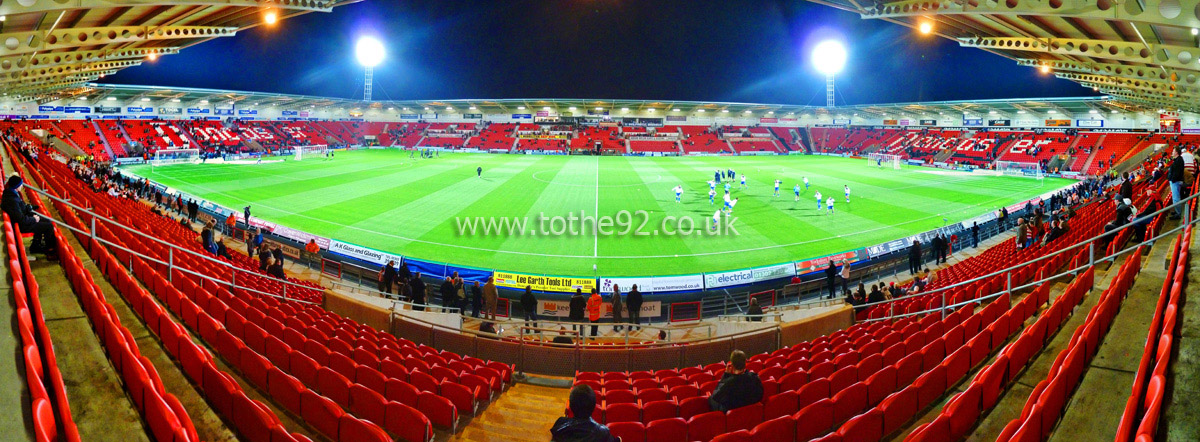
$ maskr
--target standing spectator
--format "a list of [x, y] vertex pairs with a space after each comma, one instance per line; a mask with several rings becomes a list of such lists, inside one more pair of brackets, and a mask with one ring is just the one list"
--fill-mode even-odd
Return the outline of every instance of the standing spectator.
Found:
[[227, 235], [233, 235], [236, 224], [236, 220], [235, 215], [231, 212], [224, 222], [227, 228]]
[[378, 278], [378, 290], [386, 294], [390, 295], [392, 291], [392, 287], [396, 278], [396, 273], [394, 265], [394, 261], [389, 261], [380, 271]]
[[750, 321], [762, 321], [763, 310], [760, 305], [757, 298], [753, 297], [750, 297], [747, 312]]
[[213, 223], [209, 222], [204, 224], [204, 226], [200, 234], [203, 248], [210, 253], [216, 255], [216, 246], [213, 235], [212, 224]]
[[629, 315], [629, 322], [632, 323], [631, 330], [635, 327], [640, 330], [640, 317], [643, 300], [642, 295], [638, 289], [638, 285], [634, 284], [627, 296], [625, 302]]
[[442, 306], [445, 308], [457, 307], [457, 291], [452, 277], [447, 277], [440, 287], [440, 293], [442, 297]]
[[973, 238], [973, 248], [977, 248], [979, 243], [979, 227], [977, 222], [974, 222], [971, 229]]
[[551, 428], [552, 442], [615, 442], [618, 440], [611, 435], [607, 427], [597, 423], [591, 418], [596, 405], [596, 397], [592, 388], [584, 384], [579, 384], [572, 388], [569, 398], [569, 408], [572, 417], [559, 417]]
[[398, 278], [402, 281], [408, 281], [412, 277], [412, 273], [408, 267], [406, 262], [402, 262], [398, 271]]
[[305, 250], [308, 254], [309, 260], [313, 262], [319, 261], [320, 257], [320, 246], [316, 243], [315, 239], [311, 239], [305, 246]]
[[498, 300], [498, 296], [497, 289], [493, 281], [493, 277], [489, 276], [488, 279], [483, 288], [484, 315], [487, 320], [495, 321], [496, 315], [496, 311]]
[[[1184, 170], [1185, 168], [1184, 161], [1181, 157], [1181, 146], [1176, 146], [1172, 151], [1172, 158], [1167, 177], [1171, 189], [1172, 197], [1172, 204], [1176, 204], [1183, 199]], [[1182, 206], [1177, 206], [1171, 219], [1179, 219], [1182, 214]]]
[[710, 409], [717, 411], [727, 411], [760, 402], [763, 395], [763, 389], [761, 381], [756, 373], [746, 370], [746, 363], [747, 359], [745, 353], [740, 350], [734, 350], [731, 355], [724, 374], [718, 385], [709, 398]]
[[534, 328], [538, 328], [537, 319], [537, 315], [536, 311], [537, 307], [537, 300], [533, 294], [530, 286], [527, 285], [524, 293], [520, 299], [520, 303], [524, 314], [525, 322], [527, 326], [531, 323]]
[[425, 283], [421, 278], [421, 275], [418, 271], [410, 281], [411, 289], [411, 302], [415, 303], [413, 309], [417, 311], [424, 311], [425, 308], [427, 291]]
[[1124, 172], [1122, 175], [1123, 181], [1119, 189], [1119, 195], [1123, 198], [1133, 198], [1133, 180], [1128, 172]]
[[848, 287], [851, 274], [851, 263], [849, 259], [844, 259], [842, 267], [840, 273], [843, 294], [846, 295], [850, 293], [849, 285]]
[[482, 290], [478, 281], [474, 281], [471, 290], [472, 317], [478, 318], [483, 304], [483, 299]]
[[914, 240], [909, 252], [909, 257], [910, 275], [913, 275], [917, 273], [920, 267], [921, 261], [921, 246], [919, 240]]
[[261, 229], [256, 228], [254, 231], [255, 233], [253, 237], [247, 243], [248, 252], [247, 253], [248, 257], [253, 257], [255, 250], [259, 248], [263, 244], [264, 240], [262, 234]]
[[284, 256], [281, 245], [277, 245], [274, 249], [271, 250], [271, 254], [276, 260], [278, 264], [282, 266], [284, 263]]
[[1018, 249], [1024, 248], [1026, 244], [1027, 234], [1027, 229], [1024, 218], [1018, 218], [1017, 223], [1017, 232], [1015, 238], [1016, 244]]
[[247, 226], [250, 226], [249, 217], [250, 219], [251, 213], [251, 208], [248, 204], [244, 209], [244, 221]]
[[575, 330], [582, 336], [584, 332], [583, 326], [579, 323], [583, 323], [585, 316], [585, 310], [587, 305], [587, 301], [582, 294], [581, 288], [577, 287], [575, 293], [571, 298], [569, 302], [569, 314], [568, 319], [575, 324], [571, 327]]
[[829, 293], [829, 298], [833, 299], [835, 295], [835, 285], [837, 277], [837, 272], [833, 260], [829, 260], [828, 266], [825, 270], [825, 276]]
[[614, 326], [613, 328], [614, 332], [620, 331], [623, 327], [617, 324], [622, 323], [623, 311], [623, 302], [620, 290], [618, 286], [614, 283], [613, 288], [613, 293], [611, 303], [611, 307], [613, 316]]
[[592, 324], [591, 329], [591, 336], [596, 337], [598, 333], [598, 324], [601, 318], [601, 311], [603, 303], [602, 299], [599, 294], [597, 289], [593, 287], [590, 296], [587, 301], [587, 311], [589, 320]]

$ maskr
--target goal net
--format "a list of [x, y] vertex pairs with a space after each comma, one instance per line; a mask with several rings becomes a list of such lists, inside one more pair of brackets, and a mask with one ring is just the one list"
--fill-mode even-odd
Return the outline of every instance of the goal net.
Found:
[[153, 158], [150, 162], [152, 166], [161, 166], [173, 164], [190, 163], [200, 163], [200, 149], [161, 149], [156, 151]]
[[319, 156], [324, 154], [328, 150], [328, 145], [312, 145], [308, 146], [299, 146], [294, 148], [295, 160], [300, 161], [305, 156], [310, 156], [315, 155]]
[[1034, 178], [1040, 180], [1044, 178], [1043, 171], [1039, 163], [1025, 162], [1001, 161], [995, 161], [995, 170], [1000, 174], [1006, 176], [1012, 176]]
[[868, 166], [872, 167], [887, 168], [892, 168], [899, 171], [901, 168], [902, 160], [900, 156], [893, 154], [869, 153], [867, 157], [868, 161]]

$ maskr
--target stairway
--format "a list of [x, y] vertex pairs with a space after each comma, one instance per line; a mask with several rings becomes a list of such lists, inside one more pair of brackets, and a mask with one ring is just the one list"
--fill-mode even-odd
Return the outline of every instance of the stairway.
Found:
[[1097, 155], [1100, 151], [1104, 140], [1106, 138], [1106, 134], [1100, 136], [1092, 147], [1092, 150], [1087, 159], [1079, 170], [1080, 174], [1087, 174]]
[[118, 157], [115, 154], [106, 137], [96, 121], [93, 119], [89, 119], [88, 122], [93, 131], [97, 133], [100, 140], [104, 148], [105, 152], [109, 157], [114, 159]]
[[482, 442], [500, 441], [511, 442], [543, 442], [549, 439], [550, 435], [549, 431], [555, 420], [564, 414], [564, 409], [568, 401], [569, 389], [540, 386], [522, 383], [517, 383], [466, 424], [459, 433], [445, 437], [443, 431], [435, 431], [435, 440]]

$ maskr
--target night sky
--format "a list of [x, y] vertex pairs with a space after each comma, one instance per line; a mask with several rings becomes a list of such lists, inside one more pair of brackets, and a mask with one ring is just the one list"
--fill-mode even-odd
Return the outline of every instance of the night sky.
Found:
[[374, 99], [577, 98], [720, 101], [823, 105], [825, 77], [814, 70], [808, 57], [812, 47], [825, 38], [840, 37], [851, 54], [845, 71], [838, 77], [838, 104], [1094, 95], [1090, 89], [1018, 66], [1014, 61], [878, 20], [864, 20], [851, 13], [803, 1], [607, 0], [480, 1], [444, 0], [429, 2], [367, 0], [325, 13], [312, 13], [184, 49], [181, 53], [126, 69], [101, 81], [111, 83], [208, 88], [362, 98], [362, 70], [354, 59], [354, 41], [362, 34], [374, 34], [388, 47], [388, 58], [375, 71]]

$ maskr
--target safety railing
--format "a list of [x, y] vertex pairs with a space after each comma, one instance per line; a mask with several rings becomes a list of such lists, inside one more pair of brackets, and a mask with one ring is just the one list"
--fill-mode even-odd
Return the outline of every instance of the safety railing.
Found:
[[[995, 298], [1007, 294], [1036, 286], [1041, 283], [1059, 278], [1069, 274], [1074, 275], [1097, 263], [1112, 262], [1118, 257], [1134, 250], [1143, 245], [1152, 244], [1156, 241], [1175, 234], [1196, 223], [1190, 210], [1186, 210], [1192, 201], [1196, 201], [1200, 193], [1196, 193], [1149, 214], [1137, 218], [1115, 229], [1108, 231], [1042, 256], [1007, 268], [926, 292], [922, 292], [878, 302], [860, 304], [857, 308], [864, 309], [879, 305], [889, 305], [889, 312], [885, 317], [871, 318], [865, 322], [880, 321], [939, 312], [944, 316], [947, 310]], [[1173, 211], [1177, 207], [1183, 208], [1181, 221], [1178, 227], [1142, 241], [1135, 245], [1096, 259], [1096, 242], [1103, 239], [1116, 237], [1122, 230], [1132, 228], [1140, 221], [1151, 220], [1158, 215]], [[1012, 277], [1015, 272], [1034, 263], [1042, 262], [1061, 254], [1081, 251], [1086, 245], [1088, 252], [1088, 263], [1065, 271], [1014, 287]], [[956, 304], [947, 304], [947, 295], [951, 290], [1003, 274], [1006, 278], [1005, 289]], [[897, 302], [931, 295], [941, 293], [942, 298], [940, 307], [914, 312], [898, 313], [894, 311]]]
[[363, 294], [373, 297], [384, 299], [390, 302], [394, 311], [399, 307], [406, 307], [411, 310], [413, 310], [442, 313], [461, 314], [461, 309], [456, 307], [448, 307], [431, 304], [426, 304], [416, 303], [399, 299], [398, 295], [364, 287], [358, 284], [350, 284], [338, 281], [330, 281], [332, 286], [329, 288], [337, 290], [344, 290], [351, 294]]
[[[231, 263], [180, 247], [169, 242], [150, 236], [105, 217], [87, 208], [82, 207], [64, 198], [60, 198], [40, 188], [27, 184], [25, 187], [38, 193], [42, 196], [70, 207], [78, 213], [87, 214], [90, 218], [90, 229], [86, 230], [72, 226], [46, 213], [36, 212], [43, 217], [74, 232], [87, 236], [107, 246], [130, 253], [130, 260], [134, 256], [158, 264], [168, 266], [167, 280], [170, 281], [175, 271], [199, 277], [230, 288], [301, 303], [314, 304], [313, 302], [287, 296], [288, 286], [305, 290], [322, 290], [319, 288], [295, 283], [290, 281], [278, 279], [262, 273], [250, 272]], [[143, 254], [99, 237], [95, 232], [98, 220], [125, 230], [141, 238], [155, 242], [167, 247], [168, 257], [166, 261]], [[174, 264], [176, 253], [185, 253], [231, 269], [231, 275], [228, 281], [204, 274]], [[237, 275], [240, 272], [270, 279], [282, 285], [282, 294], [269, 293], [237, 283]], [[132, 268], [132, 262], [128, 262], [129, 268]]]

